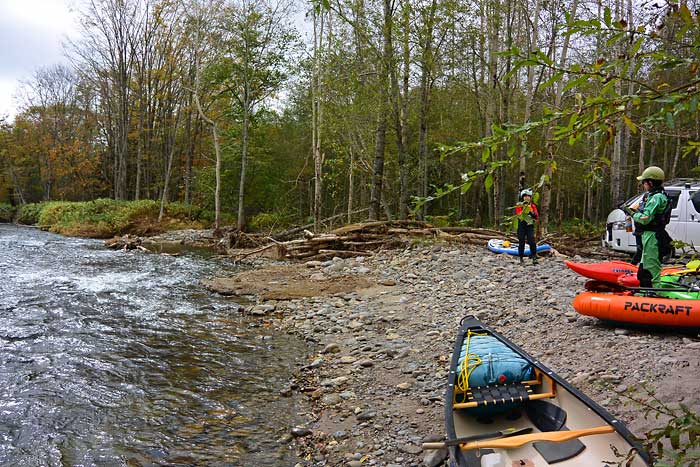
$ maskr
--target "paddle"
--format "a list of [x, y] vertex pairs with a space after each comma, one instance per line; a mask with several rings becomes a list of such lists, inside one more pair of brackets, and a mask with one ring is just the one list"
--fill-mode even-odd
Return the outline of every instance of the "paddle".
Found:
[[461, 445], [461, 450], [469, 450], [490, 448], [501, 449], [516, 448], [532, 442], [542, 441], [561, 442], [567, 441], [581, 437], [591, 435], [612, 433], [616, 431], [611, 425], [608, 425], [591, 428], [578, 430], [549, 432], [542, 432], [497, 439], [471, 442]]
[[527, 434], [532, 432], [533, 428], [525, 428], [517, 430], [514, 428], [508, 428], [508, 429], [497, 432], [475, 435], [448, 440], [441, 442], [431, 442], [423, 443], [421, 447], [425, 450], [434, 449], [441, 449], [449, 446], [453, 446], [473, 441], [494, 438], [499, 438]]

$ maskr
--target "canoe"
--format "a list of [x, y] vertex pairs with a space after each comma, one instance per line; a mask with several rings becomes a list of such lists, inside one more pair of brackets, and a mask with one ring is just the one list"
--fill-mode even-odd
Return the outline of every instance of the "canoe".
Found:
[[[447, 438], [446, 442], [424, 443], [423, 449], [447, 448], [453, 467], [514, 466], [544, 467], [554, 464], [562, 467], [607, 465], [604, 461], [616, 458], [611, 446], [624, 453], [637, 449], [628, 466], [635, 467], [652, 466], [648, 456], [635, 441], [627, 428], [599, 405], [580, 392], [551, 370], [501, 335], [472, 316], [467, 316], [462, 321], [454, 347], [445, 399], [445, 419]], [[491, 348], [488, 354], [472, 354], [471, 347], [477, 338], [491, 341]], [[466, 359], [468, 370], [463, 371]], [[485, 381], [484, 387], [475, 385]]]
[[[636, 276], [638, 269], [637, 265], [621, 261], [612, 261], [593, 263], [580, 263], [572, 261], [565, 261], [566, 266], [575, 272], [585, 277], [598, 281], [616, 284], [623, 280], [623, 286], [630, 287], [639, 287], [639, 282]], [[662, 269], [661, 275], [668, 275], [682, 273], [690, 270], [682, 267], [667, 267]]]
[[[518, 243], [511, 243], [506, 240], [496, 239], [490, 239], [487, 243], [487, 248], [491, 251], [497, 253], [504, 253], [512, 255], [518, 255]], [[541, 244], [536, 247], [536, 250], [538, 253], [543, 252], [547, 252], [551, 250], [551, 246], [547, 244]], [[528, 245], [526, 245], [524, 251], [525, 256], [530, 256], [530, 249]]]
[[[700, 300], [633, 295], [628, 292], [619, 293], [583, 292], [574, 297], [573, 306], [578, 313], [609, 321], [667, 327], [690, 328], [700, 328]], [[698, 297], [697, 292], [660, 292], [678, 297]]]

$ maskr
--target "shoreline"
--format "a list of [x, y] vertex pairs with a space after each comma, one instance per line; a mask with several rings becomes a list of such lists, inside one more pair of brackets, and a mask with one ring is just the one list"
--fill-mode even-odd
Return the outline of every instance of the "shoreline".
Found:
[[[438, 466], [443, 463], [442, 451], [422, 452], [420, 443], [444, 437], [444, 394], [452, 348], [461, 317], [472, 314], [533, 355], [625, 423], [640, 438], [651, 428], [663, 426], [662, 420], [644, 417], [644, 408], [626, 403], [621, 393], [646, 381], [665, 403], [682, 403], [700, 411], [700, 403], [695, 396], [700, 378], [700, 336], [671, 332], [659, 332], [607, 325], [593, 318], [578, 315], [570, 305], [574, 295], [583, 289], [584, 279], [566, 268], [561, 258], [543, 257], [538, 266], [516, 264], [517, 258], [492, 254], [481, 247], [434, 244], [380, 252], [371, 257], [288, 264], [260, 259], [251, 260], [259, 275], [252, 280], [228, 278], [229, 283], [239, 282], [235, 294], [246, 294], [246, 286], [267, 276], [268, 289], [251, 291], [257, 296], [248, 312], [308, 341], [316, 351], [306, 357], [306, 364], [297, 369], [295, 381], [281, 392], [308, 400], [311, 407], [305, 426], [295, 428], [280, 441], [291, 441], [302, 466], [340, 465], [354, 467], [369, 465], [392, 467], [412, 465]], [[286, 297], [278, 291], [296, 287], [298, 279], [311, 279], [318, 287], [302, 297]], [[340, 291], [332, 291], [331, 285], [340, 283], [350, 286]], [[270, 287], [278, 294], [267, 300], [262, 299]]]

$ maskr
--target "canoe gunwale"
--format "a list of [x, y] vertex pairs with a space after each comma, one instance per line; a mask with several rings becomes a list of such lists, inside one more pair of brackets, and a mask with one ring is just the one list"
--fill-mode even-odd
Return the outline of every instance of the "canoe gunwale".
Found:
[[[543, 364], [531, 356], [508, 339], [480, 321], [474, 315], [467, 315], [462, 319], [459, 331], [453, 350], [448, 379], [448, 383], [445, 395], [445, 423], [447, 439], [457, 438], [454, 421], [453, 404], [457, 375], [456, 370], [458, 366], [461, 348], [468, 330], [476, 330], [487, 332], [524, 358], [532, 365], [549, 377], [559, 386], [568, 392], [589, 408], [610, 425], [614, 427], [616, 432], [632, 447], [636, 449], [639, 457], [650, 467], [652, 463], [648, 454], [639, 443], [634, 440], [634, 436], [623, 423], [615, 418], [609, 412]], [[448, 446], [449, 457], [455, 462], [454, 467], [480, 467], [480, 462], [473, 451], [462, 451], [459, 446]]]

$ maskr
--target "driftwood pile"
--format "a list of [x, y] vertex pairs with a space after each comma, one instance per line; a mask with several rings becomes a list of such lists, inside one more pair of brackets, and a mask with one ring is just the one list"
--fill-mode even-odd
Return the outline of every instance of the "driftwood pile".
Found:
[[149, 251], [148, 249], [142, 246], [143, 239], [140, 237], [127, 234], [123, 236], [116, 236], [111, 239], [105, 240], [105, 246], [111, 249], [116, 250], [120, 250], [124, 251], [133, 250]]
[[450, 227], [438, 228], [426, 222], [413, 220], [397, 220], [393, 221], [380, 221], [352, 224], [333, 230], [329, 233], [315, 234], [307, 230], [303, 230], [303, 238], [280, 242], [269, 236], [270, 243], [260, 248], [242, 253], [232, 255], [239, 259], [253, 255], [262, 255], [275, 257], [279, 259], [304, 260], [322, 260], [334, 257], [347, 258], [361, 256], [370, 256], [376, 250], [402, 246], [412, 241], [423, 239], [437, 239], [462, 243], [484, 245], [493, 237], [502, 238], [504, 233], [491, 230], [462, 227]]

